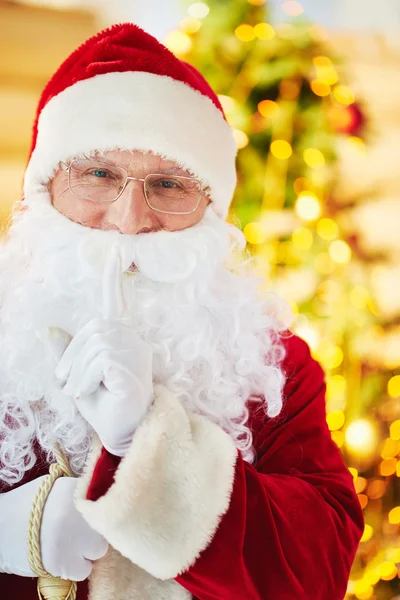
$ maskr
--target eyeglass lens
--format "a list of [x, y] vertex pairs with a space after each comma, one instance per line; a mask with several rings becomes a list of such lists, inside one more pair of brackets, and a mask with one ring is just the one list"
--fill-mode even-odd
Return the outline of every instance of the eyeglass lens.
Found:
[[[91, 160], [76, 160], [71, 163], [69, 171], [69, 185], [72, 192], [79, 197], [100, 202], [111, 202], [118, 197], [126, 182], [127, 172], [123, 168]], [[190, 212], [197, 207], [201, 193], [199, 182], [194, 178], [156, 174], [150, 174], [145, 178], [144, 189], [148, 203], [154, 209], [168, 212], [183, 213]]]

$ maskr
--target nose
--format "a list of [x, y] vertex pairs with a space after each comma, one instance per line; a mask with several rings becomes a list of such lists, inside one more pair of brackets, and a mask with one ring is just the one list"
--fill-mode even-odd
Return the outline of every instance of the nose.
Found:
[[124, 191], [118, 199], [111, 204], [108, 213], [108, 222], [122, 233], [131, 235], [153, 231], [161, 230], [161, 226], [157, 213], [148, 206], [144, 194], [144, 182], [132, 180], [128, 180], [127, 184]]

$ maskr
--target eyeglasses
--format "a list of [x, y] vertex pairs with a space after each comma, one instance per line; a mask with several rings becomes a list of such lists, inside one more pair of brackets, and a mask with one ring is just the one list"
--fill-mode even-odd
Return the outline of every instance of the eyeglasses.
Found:
[[69, 163], [62, 163], [62, 167], [68, 174], [68, 183], [70, 191], [78, 197], [101, 203], [113, 202], [119, 198], [130, 180], [144, 182], [144, 194], [147, 205], [154, 211], [167, 214], [190, 214], [196, 211], [200, 203], [202, 197], [210, 191], [210, 186], [204, 186], [197, 178], [162, 174], [149, 174], [144, 179], [130, 176], [125, 168], [108, 164], [97, 159], [76, 159]]

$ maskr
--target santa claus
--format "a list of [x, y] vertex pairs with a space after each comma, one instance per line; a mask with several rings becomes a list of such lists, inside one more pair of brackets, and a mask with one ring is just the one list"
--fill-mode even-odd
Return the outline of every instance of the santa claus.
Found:
[[[342, 600], [364, 521], [350, 475], [326, 426], [323, 373], [304, 342], [284, 329], [285, 304], [272, 293], [260, 295], [259, 283], [243, 253], [243, 234], [225, 221], [235, 185], [235, 143], [218, 98], [201, 75], [134, 24], [122, 24], [103, 31], [78, 48], [61, 66], [42, 93], [24, 185], [24, 199], [18, 204], [0, 255], [0, 586], [2, 598], [32, 600], [38, 596], [98, 600]], [[37, 589], [37, 575], [51, 584], [68, 584], [65, 592]], [[58, 458], [60, 469], [48, 468]]]

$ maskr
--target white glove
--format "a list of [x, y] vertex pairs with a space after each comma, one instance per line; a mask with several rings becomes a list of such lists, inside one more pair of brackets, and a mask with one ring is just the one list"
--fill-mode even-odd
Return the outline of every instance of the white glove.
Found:
[[[108, 549], [108, 542], [90, 527], [74, 506], [74, 495], [77, 479], [67, 477], [56, 480], [49, 494], [44, 507], [40, 536], [42, 563], [45, 570], [52, 575], [76, 581], [84, 580], [91, 574], [92, 562], [104, 556]], [[8, 492], [0, 494], [0, 571], [5, 573], [31, 577], [36, 575], [29, 566], [27, 548], [27, 534], [32, 505], [37, 491], [45, 476], [43, 476]]]
[[119, 254], [114, 250], [105, 269], [104, 286], [105, 302], [104, 319], [93, 319], [76, 334], [65, 351], [55, 371], [56, 377], [66, 384], [62, 390], [65, 394], [74, 398], [79, 411], [97, 433], [103, 445], [110, 453], [121, 457], [125, 455], [131, 443], [134, 432], [144, 417], [154, 397], [152, 374], [152, 348], [138, 336], [128, 319], [123, 318], [122, 277]]

